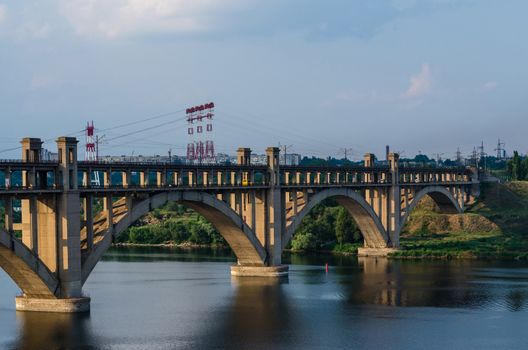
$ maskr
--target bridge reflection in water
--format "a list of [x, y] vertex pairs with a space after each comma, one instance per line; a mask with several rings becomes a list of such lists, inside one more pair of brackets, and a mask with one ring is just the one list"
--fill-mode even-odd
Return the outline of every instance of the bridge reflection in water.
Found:
[[[286, 255], [284, 260], [293, 265], [288, 278], [279, 281], [231, 277], [230, 281], [220, 274], [232, 256], [217, 254], [214, 258], [202, 253], [158, 253], [158, 262], [134, 248], [129, 256], [126, 249], [117, 249], [99, 267], [99, 275], [106, 275], [87, 286], [88, 291], [97, 288], [102, 300], [108, 299], [107, 304], [95, 304], [92, 316], [17, 312], [19, 335], [11, 347], [19, 349], [42, 348], [42, 344], [47, 344], [47, 348], [81, 348], [98, 349], [152, 345], [152, 349], [173, 347], [245, 349], [257, 343], [256, 348], [282, 347], [299, 348], [325, 344], [338, 347], [347, 345], [368, 346], [367, 338], [377, 337], [390, 339], [389, 333], [376, 328], [390, 321], [391, 325], [412, 322], [417, 328], [425, 315], [457, 313], [453, 323], [461, 317], [460, 309], [490, 312], [497, 310], [526, 312], [528, 295], [525, 288], [528, 284], [527, 267], [512, 263], [496, 263], [472, 261], [393, 261], [382, 258], [366, 258]], [[159, 314], [158, 300], [150, 300], [161, 296], [178, 298], [172, 301], [162, 300], [165, 315]], [[191, 280], [184, 274], [190, 268], [204, 270]], [[175, 275], [155, 274], [161, 264], [169, 271], [175, 271]], [[328, 260], [331, 264], [329, 273], [325, 273], [324, 264]], [[193, 295], [206, 296], [207, 292], [215, 294], [202, 298], [188, 298]], [[115, 305], [117, 294], [124, 300]], [[136, 290], [129, 298], [128, 291], [132, 288]], [[130, 317], [143, 316], [131, 322]], [[107, 284], [106, 280], [114, 280], [114, 284]], [[145, 297], [141, 300], [136, 300], [139, 294]], [[195, 315], [189, 316], [190, 310], [195, 310]], [[177, 305], [188, 304], [183, 308]]]

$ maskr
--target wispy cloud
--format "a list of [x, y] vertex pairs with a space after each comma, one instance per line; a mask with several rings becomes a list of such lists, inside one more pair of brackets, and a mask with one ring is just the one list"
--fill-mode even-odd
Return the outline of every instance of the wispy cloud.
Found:
[[7, 17], [7, 6], [2, 4], [0, 4], [0, 24], [1, 24], [6, 21]]
[[498, 82], [494, 81], [488, 81], [482, 85], [482, 89], [487, 91], [494, 90], [498, 87]]
[[30, 90], [34, 90], [32, 91], [46, 89], [57, 87], [61, 85], [61, 82], [56, 78], [48, 74], [35, 74], [31, 79], [29, 83]]
[[433, 79], [431, 69], [428, 63], [423, 63], [421, 67], [421, 71], [417, 74], [410, 77], [410, 85], [407, 90], [403, 93], [403, 97], [410, 98], [414, 98], [424, 96], [430, 92], [433, 84]]
[[65, 17], [74, 28], [76, 33], [83, 36], [100, 36], [111, 38], [154, 33], [185, 33], [202, 32], [213, 29], [218, 23], [218, 17], [227, 12], [233, 12], [254, 1], [234, 0], [104, 0], [60, 0], [59, 6], [61, 14]]
[[21, 25], [18, 29], [17, 35], [22, 38], [44, 39], [50, 34], [51, 30], [51, 26], [47, 23], [28, 22]]

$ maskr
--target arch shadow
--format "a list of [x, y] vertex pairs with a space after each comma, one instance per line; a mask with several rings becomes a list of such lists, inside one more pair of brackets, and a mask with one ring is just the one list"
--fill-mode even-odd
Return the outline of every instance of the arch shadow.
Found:
[[313, 196], [298, 214], [294, 218], [291, 224], [287, 226], [282, 237], [283, 250], [287, 245], [300, 225], [304, 217], [318, 204], [322, 201], [328, 198], [333, 198], [346, 209], [356, 222], [364, 238], [366, 247], [373, 248], [383, 248], [387, 247], [388, 241], [388, 236], [380, 220], [372, 208], [361, 195], [352, 189], [345, 188], [327, 189], [317, 193]]

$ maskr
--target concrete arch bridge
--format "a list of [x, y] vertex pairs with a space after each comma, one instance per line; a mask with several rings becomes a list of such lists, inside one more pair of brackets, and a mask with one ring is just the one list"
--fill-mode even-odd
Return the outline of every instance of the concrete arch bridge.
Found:
[[[6, 179], [0, 188], [0, 196], [5, 208], [5, 225], [0, 231], [0, 265], [24, 292], [16, 301], [18, 310], [56, 311], [71, 312], [89, 310], [89, 298], [83, 297], [82, 287], [97, 263], [116, 237], [142, 216], [169, 201], [177, 201], [197, 211], [211, 222], [230, 245], [238, 260], [231, 270], [232, 275], [247, 276], [282, 276], [288, 274], [288, 267], [281, 264], [281, 253], [302, 221], [312, 208], [326, 198], [334, 198], [347, 209], [357, 223], [364, 237], [365, 247], [358, 252], [363, 255], [384, 255], [398, 248], [400, 232], [409, 214], [423, 196], [429, 195], [445, 213], [460, 213], [478, 193], [479, 183], [474, 171], [464, 168], [422, 168], [400, 167], [397, 154], [390, 154], [386, 165], [376, 165], [372, 154], [365, 155], [363, 167], [279, 166], [279, 148], [267, 148], [267, 165], [251, 165], [251, 149], [239, 148], [237, 165], [202, 165], [165, 163], [85, 162], [77, 160], [77, 139], [61, 136], [57, 141], [58, 161], [44, 161], [40, 158], [42, 141], [33, 137], [22, 139], [22, 160], [0, 160], [0, 174]], [[103, 184], [93, 187], [92, 180], [96, 174], [102, 174]], [[94, 199], [102, 199], [103, 211], [94, 212]]]

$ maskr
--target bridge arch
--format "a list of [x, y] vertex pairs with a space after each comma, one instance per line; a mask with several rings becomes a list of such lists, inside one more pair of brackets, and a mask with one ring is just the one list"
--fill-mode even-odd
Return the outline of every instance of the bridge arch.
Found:
[[56, 278], [36, 256], [20, 241], [11, 237], [6, 231], [0, 231], [0, 268], [4, 270], [21, 290], [26, 297], [44, 299], [56, 299], [59, 292], [59, 284]]
[[418, 204], [425, 196], [429, 196], [435, 203], [440, 209], [441, 213], [448, 214], [456, 214], [465, 212], [463, 208], [450, 191], [448, 191], [445, 187], [437, 186], [430, 186], [423, 189], [416, 193], [412, 201], [406, 209], [400, 221], [399, 232], [401, 232], [410, 214]]
[[[226, 241], [238, 259], [239, 264], [250, 266], [265, 266], [267, 259], [266, 251], [252, 230], [234, 210], [225, 202], [208, 193], [191, 191], [182, 192], [163, 192], [152, 195], [134, 204], [131, 211], [121, 218], [114, 226], [113, 236], [117, 237], [141, 217], [171, 201], [179, 202], [194, 210], [206, 218], [218, 231]], [[106, 232], [103, 239], [95, 245], [83, 264], [82, 271], [82, 279], [84, 283], [93, 269], [104, 253], [110, 246], [112, 242], [112, 234]]]
[[289, 242], [300, 225], [304, 217], [318, 204], [322, 201], [328, 198], [333, 198], [346, 209], [356, 222], [364, 238], [366, 246], [370, 248], [383, 248], [387, 247], [388, 239], [386, 232], [380, 220], [372, 208], [361, 195], [351, 189], [346, 188], [336, 189], [332, 188], [321, 191], [312, 196], [300, 212], [294, 217], [292, 222], [286, 228], [282, 237], [283, 250]]

